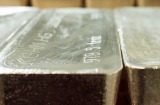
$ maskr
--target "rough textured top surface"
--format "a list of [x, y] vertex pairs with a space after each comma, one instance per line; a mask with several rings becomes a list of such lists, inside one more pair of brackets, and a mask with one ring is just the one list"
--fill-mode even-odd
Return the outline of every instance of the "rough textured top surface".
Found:
[[34, 8], [20, 7], [0, 7], [0, 33], [1, 31], [0, 40], [0, 50], [4, 45], [4, 44], [8, 42], [16, 32], [22, 28], [36, 13], [37, 11], [38, 13], [38, 10]]
[[123, 8], [125, 9], [116, 10], [115, 14], [116, 16], [116, 20], [118, 31], [118, 32], [120, 36], [122, 51], [124, 59], [125, 64], [130, 67], [143, 69], [145, 68], [149, 68], [158, 69], [160, 66], [160, 24], [159, 26], [160, 20], [160, 8]]
[[85, 9], [55, 9], [53, 10], [46, 10], [42, 11], [27, 25], [20, 31], [16, 33], [14, 37], [10, 43], [1, 51], [0, 56], [0, 65], [1, 69], [0, 73], [110, 73], [115, 73], [122, 69], [120, 50], [119, 46], [118, 39], [115, 33], [115, 29], [113, 17], [113, 12], [109, 10]]

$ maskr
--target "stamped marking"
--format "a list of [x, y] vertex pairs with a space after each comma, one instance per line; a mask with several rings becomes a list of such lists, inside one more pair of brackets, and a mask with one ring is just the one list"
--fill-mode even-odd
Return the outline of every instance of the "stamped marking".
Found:
[[92, 35], [91, 40], [88, 44], [87, 42], [87, 46], [89, 47], [85, 48], [85, 51], [88, 52], [84, 54], [83, 57], [83, 62], [85, 63], [100, 62], [100, 60], [101, 52], [100, 54], [101, 49], [101, 45], [102, 39], [101, 38], [103, 37], [99, 36], [93, 36]]

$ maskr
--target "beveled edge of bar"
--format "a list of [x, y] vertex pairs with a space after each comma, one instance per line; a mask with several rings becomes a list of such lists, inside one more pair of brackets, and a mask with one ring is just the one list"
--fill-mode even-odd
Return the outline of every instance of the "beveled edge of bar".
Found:
[[84, 70], [80, 71], [72, 72], [67, 72], [67, 70], [54, 70], [56, 71], [50, 70], [35, 69], [12, 69], [8, 68], [0, 67], [1, 71], [0, 69], [0, 75], [7, 74], [9, 75], [14, 74], [27, 74], [25, 75], [32, 74], [72, 74], [72, 75], [76, 74], [74, 75], [79, 74], [91, 74], [95, 75], [93, 74], [98, 75], [102, 74], [111, 75], [116, 74], [122, 71], [123, 67], [121, 64], [121, 67], [114, 72], [111, 72], [107, 71], [106, 73], [106, 70], [94, 71], [96, 72], [90, 71], [82, 71]]

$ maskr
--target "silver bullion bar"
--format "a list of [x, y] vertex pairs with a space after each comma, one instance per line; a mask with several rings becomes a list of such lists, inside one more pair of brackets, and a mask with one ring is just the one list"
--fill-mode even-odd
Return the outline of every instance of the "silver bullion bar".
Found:
[[9, 42], [16, 33], [19, 30], [26, 24], [32, 19], [30, 18], [33, 18], [36, 14], [38, 11], [39, 10], [35, 8], [19, 7], [0, 7], [0, 34], [1, 32], [0, 39], [0, 51], [5, 45], [5, 44]]
[[116, 10], [115, 14], [118, 31], [120, 37], [123, 56], [124, 61], [128, 74], [129, 92], [130, 90], [131, 101], [132, 105], [159, 105], [160, 103], [160, 50], [160, 24], [159, 26], [160, 20], [160, 8], [124, 8], [122, 9]]
[[32, 105], [115, 105], [118, 87], [122, 66], [119, 43], [118, 44], [118, 39], [115, 33], [115, 26], [113, 18], [113, 12], [110, 10], [84, 9], [54, 9], [50, 10], [44, 10], [40, 13], [20, 31], [17, 34], [11, 42], [1, 51], [0, 56], [0, 70], [2, 85], [3, 96], [1, 99], [4, 105], [25, 105], [23, 104]]

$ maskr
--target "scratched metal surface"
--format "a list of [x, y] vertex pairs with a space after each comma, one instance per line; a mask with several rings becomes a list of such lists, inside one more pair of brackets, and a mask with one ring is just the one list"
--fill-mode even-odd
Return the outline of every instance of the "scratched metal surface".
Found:
[[[122, 65], [119, 44], [118, 39], [115, 33], [115, 26], [112, 11], [110, 10], [84, 9], [56, 9], [52, 10], [44, 10], [40, 13], [21, 30], [16, 34], [12, 40], [6, 46], [0, 53], [0, 71], [1, 75], [2, 87], [4, 97], [1, 98], [4, 104], [23, 104], [34, 105], [38, 103], [45, 105], [52, 105], [50, 104], [59, 105], [114, 105], [116, 102], [116, 98]], [[20, 99], [15, 101], [14, 99]]]
[[0, 40], [0, 48], [2, 48], [14, 35], [19, 30], [35, 15], [38, 10], [34, 8], [18, 7], [0, 7], [0, 33], [1, 31]]
[[[88, 10], [90, 11], [76, 9], [75, 12], [71, 10], [65, 10], [62, 9], [58, 10], [52, 10], [44, 11], [35, 17], [24, 29], [17, 33], [13, 40], [7, 45], [1, 53], [0, 58], [1, 56], [1, 68], [7, 69], [0, 72], [4, 73], [11, 70], [13, 73], [21, 69], [37, 69], [42, 72], [63, 72], [76, 73], [80, 72], [103, 73], [111, 73], [118, 72], [121, 67], [122, 67], [120, 57], [119, 45], [114, 30], [114, 26], [112, 18], [112, 14], [110, 11], [96, 10]], [[30, 72], [34, 74], [34, 70]]]
[[160, 8], [124, 8], [119, 10], [118, 11], [117, 9], [115, 13], [117, 26], [120, 37], [122, 50], [124, 62], [128, 73], [130, 92], [131, 93], [132, 105], [159, 105], [160, 103], [160, 90], [159, 92], [160, 86], [160, 24], [159, 26], [160, 20]]

